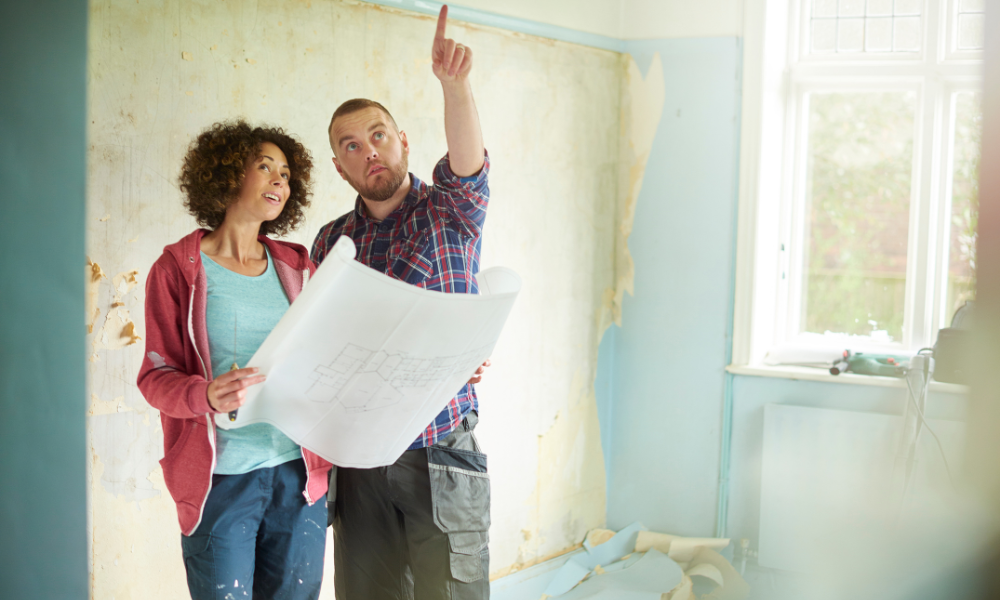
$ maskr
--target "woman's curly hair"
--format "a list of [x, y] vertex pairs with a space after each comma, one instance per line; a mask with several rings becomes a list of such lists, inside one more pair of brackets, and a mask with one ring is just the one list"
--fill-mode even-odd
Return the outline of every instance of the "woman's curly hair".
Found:
[[280, 237], [297, 227], [304, 220], [304, 208], [310, 205], [312, 158], [307, 149], [280, 128], [253, 127], [242, 119], [228, 122], [216, 123], [201, 133], [190, 145], [179, 177], [180, 188], [186, 195], [185, 206], [201, 225], [212, 230], [217, 229], [225, 219], [227, 207], [238, 198], [244, 179], [246, 167], [249, 161], [259, 158], [262, 143], [269, 142], [280, 148], [287, 158], [290, 171], [289, 181], [290, 195], [280, 215], [275, 219], [261, 224], [260, 233]]

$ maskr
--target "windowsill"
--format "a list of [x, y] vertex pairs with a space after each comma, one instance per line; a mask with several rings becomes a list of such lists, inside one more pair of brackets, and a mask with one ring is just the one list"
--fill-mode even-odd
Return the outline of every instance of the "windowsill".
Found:
[[[727, 372], [737, 375], [778, 378], [786, 379], [884, 387], [905, 388], [906, 384], [903, 379], [891, 377], [862, 375], [847, 373], [836, 375], [830, 374], [826, 369], [818, 368], [791, 366], [765, 366], [731, 365], [726, 368]], [[958, 394], [967, 394], [969, 390], [967, 385], [930, 381], [930, 391]]]

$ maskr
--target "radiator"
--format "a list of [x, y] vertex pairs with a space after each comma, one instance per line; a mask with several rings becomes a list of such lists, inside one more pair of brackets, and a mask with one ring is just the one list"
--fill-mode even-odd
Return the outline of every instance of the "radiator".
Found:
[[[898, 519], [919, 519], [923, 512], [948, 501], [949, 486], [943, 460], [931, 435], [925, 430], [921, 436], [916, 456], [916, 464], [908, 491], [903, 495], [901, 470], [897, 465], [900, 416], [834, 410], [788, 405], [765, 405], [761, 481], [759, 550], [758, 563], [764, 567], [800, 572], [811, 572], [824, 558], [824, 553], [864, 549], [866, 536], [875, 539]], [[964, 425], [955, 421], [927, 420], [941, 441], [952, 473], [957, 473], [964, 433]]]

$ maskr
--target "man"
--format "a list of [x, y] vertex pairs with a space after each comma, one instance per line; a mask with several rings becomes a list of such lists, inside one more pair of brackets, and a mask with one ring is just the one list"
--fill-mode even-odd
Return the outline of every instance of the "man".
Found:
[[[432, 49], [433, 71], [443, 87], [448, 154], [436, 164], [432, 187], [408, 173], [408, 141], [386, 109], [372, 100], [356, 99], [341, 104], [330, 121], [329, 136], [337, 172], [359, 193], [354, 210], [323, 227], [315, 239], [311, 257], [318, 265], [342, 234], [355, 240], [358, 261], [387, 275], [427, 289], [450, 293], [476, 293], [482, 230], [488, 201], [487, 177], [489, 164], [468, 77], [473, 58], [470, 49], [444, 37], [448, 6], [442, 6]], [[337, 600], [454, 599], [488, 599], [488, 540], [490, 491], [485, 459], [472, 432], [478, 420], [478, 403], [473, 385], [484, 369], [479, 371], [392, 466], [373, 469], [340, 468], [332, 478], [330, 494], [335, 546], [335, 585]]]

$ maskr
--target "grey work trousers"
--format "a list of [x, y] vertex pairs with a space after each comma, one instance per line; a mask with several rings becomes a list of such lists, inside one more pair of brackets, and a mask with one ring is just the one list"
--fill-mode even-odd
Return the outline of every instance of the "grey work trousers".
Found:
[[433, 446], [405, 452], [393, 465], [371, 469], [338, 468], [331, 478], [331, 516], [334, 532], [335, 586], [337, 600], [487, 600], [489, 596], [489, 566], [488, 543], [490, 488], [485, 455], [481, 452], [473, 432], [478, 416], [472, 411], [453, 432]]

